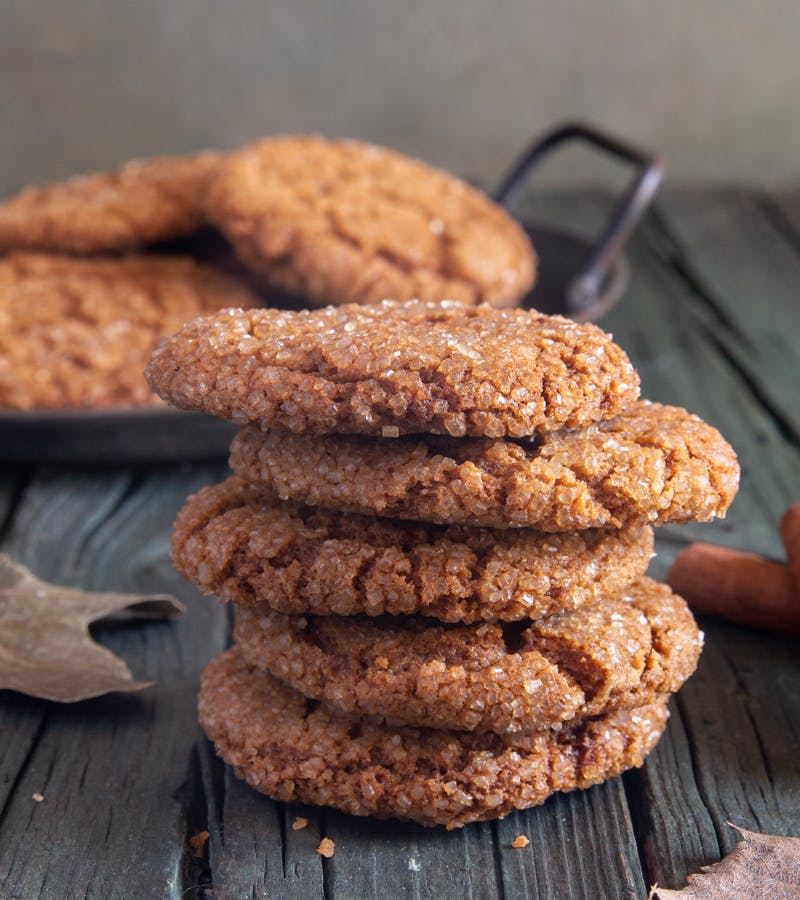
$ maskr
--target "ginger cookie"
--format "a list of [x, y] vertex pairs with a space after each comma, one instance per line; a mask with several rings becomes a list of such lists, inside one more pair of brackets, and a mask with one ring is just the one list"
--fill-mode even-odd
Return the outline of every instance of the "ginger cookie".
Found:
[[154, 353], [147, 374], [150, 384], [166, 401], [181, 408], [199, 409], [239, 424], [251, 423], [298, 433], [349, 433], [390, 437], [419, 431], [456, 436], [523, 436], [537, 431], [582, 426], [611, 417], [638, 397], [639, 379], [625, 353], [598, 327], [531, 311], [469, 308], [453, 303], [385, 303], [372, 307], [347, 306], [297, 312], [268, 309], [243, 311], [231, 310], [190, 323]]
[[266, 138], [228, 156], [206, 198], [208, 214], [236, 248], [243, 260], [278, 286], [299, 295], [313, 305], [348, 302], [373, 303], [386, 299], [458, 300], [472, 305], [483, 302], [500, 307], [514, 304], [532, 287], [536, 259], [525, 232], [504, 210], [479, 191], [451, 175], [387, 149], [350, 140], [328, 140], [313, 135]]
[[414, 820], [425, 825], [443, 824], [452, 829], [473, 821], [503, 817], [511, 811], [540, 804], [554, 792], [586, 788], [642, 763], [665, 729], [667, 717], [666, 698], [632, 710], [621, 710], [560, 729], [510, 737], [483, 732], [467, 733], [433, 729], [395, 728], [369, 721], [356, 721], [306, 698], [269, 675], [247, 665], [237, 647], [211, 661], [203, 675], [199, 703], [200, 721], [222, 758], [252, 787], [279, 800], [331, 806], [351, 814]]
[[211, 152], [203, 152], [192, 156], [160, 157], [129, 162], [116, 171], [78, 176], [65, 181], [27, 188], [16, 195], [0, 201], [0, 251], [31, 250], [79, 253], [98, 253], [116, 251], [191, 234], [208, 224], [203, 208], [204, 195], [222, 160], [222, 155]]
[[641, 401], [609, 420], [581, 429], [546, 433], [534, 441], [416, 437], [395, 440], [339, 436], [315, 436], [245, 430], [235, 436], [231, 449], [231, 466], [242, 479], [260, 483], [282, 498], [358, 513], [435, 522], [507, 527], [527, 527], [550, 532], [621, 526], [627, 522], [670, 522], [705, 521], [724, 514], [737, 491], [739, 474], [735, 453], [717, 430], [682, 409]]
[[174, 566], [204, 592], [264, 612], [272, 609], [285, 613], [393, 615], [417, 613], [447, 622], [479, 622], [541, 618], [552, 613], [581, 607], [618, 592], [646, 570], [654, 546], [651, 527], [635, 525], [617, 529], [545, 534], [525, 529], [496, 531], [487, 529], [405, 522], [341, 513], [277, 500], [273, 495], [234, 477], [191, 496], [175, 521], [172, 545]]
[[301, 693], [353, 717], [376, 716], [391, 724], [469, 731], [530, 732], [559, 727], [561, 723], [652, 703], [662, 694], [675, 692], [696, 668], [702, 639], [686, 603], [666, 586], [642, 577], [614, 598], [532, 623], [443, 626], [418, 617], [367, 619], [363, 617], [258, 615], [244, 608], [238, 611], [234, 638], [248, 664], [267, 671]]
[[257, 298], [228, 276], [187, 259], [152, 255], [115, 258], [79, 258], [19, 253], [0, 260], [0, 407], [19, 409], [47, 409], [93, 407], [145, 406], [160, 403], [143, 378], [143, 369], [157, 342], [192, 317], [228, 305], [256, 305]]

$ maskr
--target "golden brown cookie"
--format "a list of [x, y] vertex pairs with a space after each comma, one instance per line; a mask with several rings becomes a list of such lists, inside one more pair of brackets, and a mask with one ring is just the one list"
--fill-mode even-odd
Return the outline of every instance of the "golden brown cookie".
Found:
[[716, 430], [683, 409], [640, 401], [610, 420], [581, 429], [547, 433], [534, 441], [417, 437], [394, 440], [355, 437], [295, 435], [246, 429], [233, 438], [230, 463], [239, 477], [262, 484], [282, 498], [336, 509], [406, 519], [503, 527], [526, 527], [553, 532], [620, 526], [627, 522], [670, 522], [705, 521], [724, 514], [738, 488], [739, 470], [734, 451]]
[[525, 529], [497, 531], [470, 527], [426, 525], [340, 513], [276, 500], [274, 496], [235, 477], [192, 496], [177, 516], [172, 541], [174, 566], [203, 591], [260, 611], [348, 615], [421, 614], [447, 622], [533, 619], [585, 605], [618, 592], [647, 569], [653, 546], [652, 528], [635, 525], [616, 530], [591, 530], [549, 535]]
[[254, 788], [279, 800], [331, 806], [352, 814], [413, 820], [425, 825], [443, 824], [452, 829], [472, 821], [503, 817], [511, 811], [538, 805], [554, 792], [588, 787], [641, 764], [663, 732], [667, 719], [666, 698], [634, 710], [622, 710], [561, 729], [511, 737], [491, 734], [391, 727], [367, 721], [354, 721], [308, 699], [267, 674], [246, 665], [237, 647], [212, 661], [203, 674], [199, 705], [200, 722], [225, 761]]
[[161, 403], [150, 391], [142, 373], [156, 342], [191, 317], [231, 304], [239, 306], [258, 303], [256, 298], [231, 278], [184, 258], [149, 256], [91, 259], [20, 253], [0, 260], [0, 406], [14, 409], [137, 406]]
[[243, 608], [238, 611], [234, 637], [247, 663], [267, 671], [301, 693], [353, 717], [376, 716], [393, 725], [422, 726], [463, 731], [530, 732], [559, 727], [562, 723], [653, 703], [661, 694], [675, 692], [695, 669], [703, 639], [684, 601], [666, 586], [642, 577], [615, 597], [606, 598], [594, 605], [529, 623], [445, 626], [415, 616], [372, 620], [363, 617], [260, 615]]
[[222, 157], [218, 153], [206, 152], [191, 156], [154, 158], [129, 162], [116, 171], [79, 176], [65, 181], [26, 188], [18, 194], [0, 202], [0, 251], [21, 250], [40, 250], [79, 253], [97, 253], [120, 250], [189, 234], [203, 227], [207, 221], [203, 208], [203, 200], [211, 180], [218, 170]]
[[436, 300], [444, 298], [475, 304], [483, 302], [502, 307], [514, 304], [532, 287], [536, 260], [526, 234], [505, 211], [480, 192], [451, 175], [384, 148], [348, 140], [333, 141], [314, 136], [270, 137], [230, 154], [208, 194], [208, 213], [248, 264], [282, 288], [303, 296], [314, 305], [348, 302], [374, 303], [386, 298]]
[[202, 410], [240, 424], [253, 423], [294, 432], [353, 433], [392, 437], [405, 433], [430, 432], [452, 435], [521, 436], [540, 430], [582, 426], [612, 416], [638, 397], [639, 379], [624, 352], [598, 327], [531, 311], [467, 308], [457, 303], [386, 303], [372, 307], [347, 306], [297, 312], [269, 309], [225, 312], [192, 322], [155, 352], [147, 373], [152, 388], [168, 402], [182, 408]]

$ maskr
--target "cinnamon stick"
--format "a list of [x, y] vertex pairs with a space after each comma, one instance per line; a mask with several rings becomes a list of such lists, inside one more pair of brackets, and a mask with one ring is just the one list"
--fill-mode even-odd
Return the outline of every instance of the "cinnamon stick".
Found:
[[800, 503], [795, 503], [787, 508], [780, 521], [780, 533], [786, 551], [788, 566], [795, 580], [795, 589], [800, 597]]
[[754, 554], [703, 543], [695, 543], [683, 550], [676, 558], [667, 576], [667, 581], [672, 589], [684, 598], [692, 609], [699, 613], [724, 618], [740, 624], [783, 634], [800, 635], [800, 595], [791, 572], [786, 565], [774, 562]]

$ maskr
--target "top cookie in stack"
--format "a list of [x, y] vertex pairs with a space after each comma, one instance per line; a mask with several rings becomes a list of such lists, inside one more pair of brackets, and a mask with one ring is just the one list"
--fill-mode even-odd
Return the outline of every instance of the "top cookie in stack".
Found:
[[530, 312], [415, 301], [295, 313], [231, 310], [192, 322], [155, 352], [147, 374], [153, 388], [174, 405], [216, 413], [246, 427], [233, 441], [231, 460], [236, 476], [191, 498], [176, 520], [172, 553], [178, 569], [200, 587], [240, 606], [233, 649], [210, 664], [201, 688], [200, 719], [220, 752], [251, 784], [277, 798], [327, 804], [358, 814], [398, 817], [451, 827], [540, 803], [553, 791], [586, 787], [642, 762], [665, 726], [667, 697], [693, 672], [702, 639], [682, 599], [643, 576], [653, 544], [650, 524], [723, 515], [737, 488], [736, 456], [717, 431], [683, 410], [639, 401], [637, 376], [624, 352], [596, 327]]
[[385, 302], [376, 306], [347, 305], [310, 312], [224, 310], [220, 315], [196, 320], [155, 352], [149, 368], [150, 381], [166, 400], [182, 408], [199, 409], [235, 422], [301, 434], [360, 434], [387, 437], [418, 433], [455, 436], [521, 437], [565, 427], [582, 427], [613, 416], [638, 397], [639, 379], [624, 352], [598, 327], [524, 310], [499, 311], [486, 306], [471, 308], [457, 302]]

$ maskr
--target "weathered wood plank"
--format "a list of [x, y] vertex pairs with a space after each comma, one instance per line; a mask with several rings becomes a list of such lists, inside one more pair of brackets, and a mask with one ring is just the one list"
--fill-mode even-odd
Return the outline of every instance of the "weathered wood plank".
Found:
[[[5, 548], [44, 577], [92, 589], [105, 588], [151, 592], [165, 590], [192, 600], [191, 613], [182, 621], [99, 629], [103, 642], [126, 659], [137, 676], [157, 678], [159, 685], [139, 695], [112, 696], [71, 706], [30, 702], [18, 697], [3, 698], [4, 724], [16, 717], [17, 730], [33, 736], [0, 821], [0, 893], [4, 896], [179, 897], [186, 888], [187, 853], [187, 815], [176, 795], [186, 776], [196, 736], [195, 695], [200, 666], [224, 645], [228, 632], [227, 614], [212, 600], [200, 600], [174, 573], [168, 558], [169, 533], [174, 513], [188, 491], [214, 478], [220, 467], [183, 474], [165, 470], [138, 478], [130, 472], [44, 474], [26, 492]], [[38, 804], [31, 799], [35, 791], [46, 798]]]
[[[775, 638], [716, 622], [709, 632], [700, 675], [690, 681], [677, 700], [694, 750], [694, 767], [698, 785], [713, 819], [723, 852], [728, 853], [737, 842], [736, 834], [724, 825], [728, 821], [758, 831], [779, 834], [800, 833], [800, 791], [798, 753], [800, 742], [800, 675], [797, 665], [796, 643], [787, 639]], [[751, 727], [740, 727], [750, 721]]]
[[[320, 823], [325, 814], [322, 810], [278, 803], [258, 793], [236, 778], [231, 770], [215, 757], [212, 745], [203, 739], [200, 750], [204, 786], [208, 805], [209, 855], [211, 870], [211, 896], [216, 900], [237, 900], [242, 897], [264, 900], [275, 897], [320, 898], [324, 896], [324, 860], [315, 852], [321, 838]], [[309, 819], [308, 827], [294, 832], [290, 826], [298, 815]]]
[[800, 369], [800, 303], [797, 298], [800, 281], [800, 251], [770, 219], [755, 194], [740, 190], [668, 193], [659, 204], [661, 235], [652, 219], [646, 233], [654, 241], [661, 239], [663, 252], [672, 256], [673, 265], [694, 283], [694, 299], [705, 308], [721, 343], [767, 404], [790, 430], [796, 443], [800, 443], [800, 403], [798, 399], [797, 373]]
[[[543, 807], [513, 814], [496, 824], [497, 839], [496, 848], [500, 858], [503, 882], [501, 895], [509, 900], [525, 900], [532, 897], [565, 900], [576, 897], [599, 897], [613, 888], [614, 896], [626, 900], [639, 900], [646, 892], [635, 839], [621, 779], [613, 779], [589, 790], [554, 797]], [[511, 843], [520, 834], [527, 836], [531, 843], [524, 849], [512, 848]]]
[[791, 189], [760, 195], [760, 200], [767, 206], [765, 213], [777, 227], [781, 230], [788, 241], [800, 251], [800, 188], [795, 187]]
[[[692, 751], [677, 701], [674, 697], [670, 705], [671, 718], [668, 729], [642, 770], [628, 773], [625, 779], [645, 869], [649, 882], [648, 887], [655, 883], [670, 886], [682, 886], [687, 876], [709, 861], [720, 857], [720, 847], [711, 815], [706, 807], [695, 779]], [[702, 677], [703, 668], [694, 678]]]
[[[789, 662], [789, 642], [718, 623], [706, 623], [707, 643], [698, 672], [677, 696], [676, 715], [667, 736], [639, 774], [628, 779], [638, 787], [637, 827], [649, 880], [681, 887], [687, 874], [731, 849], [736, 835], [725, 823], [728, 819], [758, 830], [781, 834], [800, 830], [800, 803], [787, 807], [788, 782], [793, 781], [797, 792], [797, 767], [787, 770], [786, 755], [800, 752], [797, 731], [776, 726], [770, 716], [781, 722], [797, 713], [796, 664]], [[659, 578], [682, 541], [698, 538], [736, 545], [777, 556], [782, 555], [776, 519], [790, 498], [800, 496], [800, 453], [747, 370], [743, 370], [737, 357], [718, 352], [719, 327], [693, 285], [647, 228], [629, 250], [637, 276], [627, 302], [631, 315], [609, 317], [617, 337], [630, 350], [642, 375], [645, 393], [653, 398], [684, 405], [718, 426], [738, 451], [743, 470], [741, 489], [726, 522], [660, 530], [657, 540], [658, 557], [651, 571]], [[741, 296], [720, 288], [714, 292], [723, 319], [735, 320]], [[762, 690], [759, 697], [753, 684], [744, 692], [739, 681], [749, 671]], [[770, 697], [765, 693], [773, 682], [778, 685]], [[785, 773], [780, 781], [769, 775], [775, 771]]]
[[441, 828], [430, 829], [408, 823], [390, 822], [373, 822], [328, 811], [325, 823], [325, 834], [336, 842], [336, 854], [328, 865], [333, 897], [383, 896], [390, 885], [396, 896], [415, 898], [462, 897], [471, 900], [498, 895], [498, 884], [492, 824], [477, 824], [449, 832]]
[[611, 328], [622, 345], [630, 352], [642, 378], [642, 392], [648, 398], [686, 407], [719, 428], [738, 452], [743, 471], [740, 492], [725, 520], [712, 525], [694, 524], [664, 531], [673, 541], [704, 537], [778, 556], [781, 550], [776, 528], [777, 517], [789, 498], [800, 491], [800, 455], [757, 394], [753, 392], [740, 370], [721, 354], [715, 344], [716, 332], [707, 322], [691, 299], [692, 287], [676, 272], [669, 258], [659, 255], [645, 233], [631, 242], [630, 259], [636, 275], [624, 307], [613, 312], [603, 324]]

